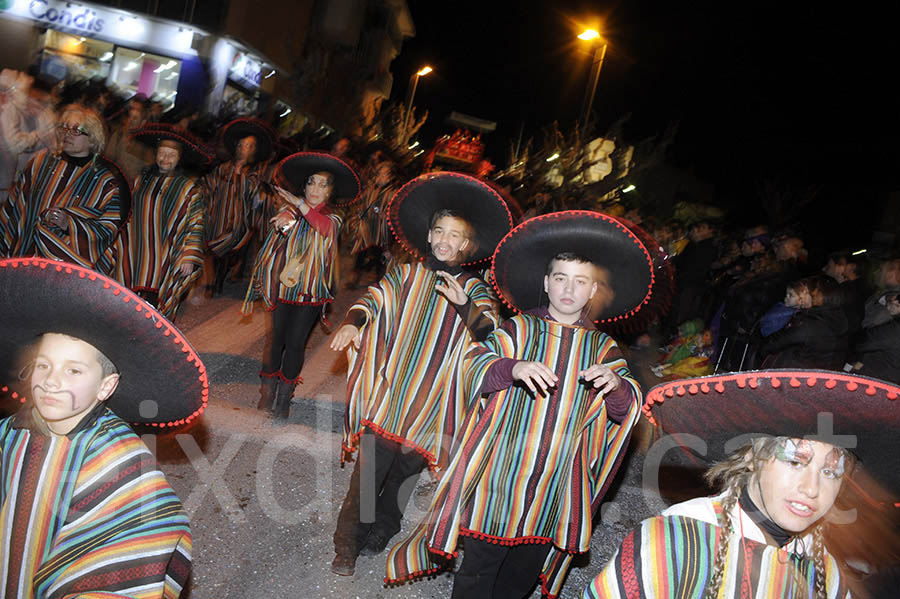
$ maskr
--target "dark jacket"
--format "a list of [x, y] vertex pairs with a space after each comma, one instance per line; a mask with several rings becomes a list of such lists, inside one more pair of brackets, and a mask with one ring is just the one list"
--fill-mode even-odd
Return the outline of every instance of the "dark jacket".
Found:
[[886, 323], [864, 330], [855, 348], [858, 360], [863, 363], [863, 368], [858, 372], [865, 375], [893, 382], [900, 383], [900, 318], [896, 317]]
[[813, 368], [839, 370], [843, 367], [847, 352], [848, 326], [846, 317], [841, 307], [822, 306], [799, 311], [793, 316], [785, 328], [773, 334], [765, 340], [759, 352], [764, 357], [762, 368]]

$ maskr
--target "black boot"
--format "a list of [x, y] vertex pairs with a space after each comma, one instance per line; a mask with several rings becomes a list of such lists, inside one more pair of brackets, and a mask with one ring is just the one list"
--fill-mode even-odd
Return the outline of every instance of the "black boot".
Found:
[[291, 401], [296, 384], [297, 383], [287, 382], [278, 378], [276, 384], [274, 404], [272, 410], [275, 421], [281, 424], [285, 424], [289, 417]]
[[258, 410], [271, 412], [273, 410], [276, 388], [276, 383], [277, 379], [269, 377], [261, 377], [260, 398], [257, 407]]

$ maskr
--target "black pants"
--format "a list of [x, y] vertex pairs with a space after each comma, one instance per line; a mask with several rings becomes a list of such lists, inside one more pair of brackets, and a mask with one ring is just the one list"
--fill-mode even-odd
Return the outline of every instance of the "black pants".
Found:
[[466, 536], [463, 561], [459, 570], [455, 575], [451, 599], [518, 599], [528, 597], [536, 585], [545, 560], [550, 550], [550, 545], [525, 544], [511, 547], [498, 545]]
[[300, 373], [304, 361], [306, 345], [310, 334], [323, 309], [322, 305], [314, 306], [277, 303], [275, 310], [271, 312], [272, 318], [270, 339], [264, 352], [262, 369], [264, 373], [272, 374], [280, 370], [285, 378], [291, 380], [296, 378]]
[[415, 452], [366, 430], [360, 437], [359, 453], [351, 478], [350, 487], [341, 507], [334, 536], [335, 553], [356, 557], [370, 534], [376, 534], [385, 538], [390, 538], [400, 531], [403, 512], [413, 491], [419, 474], [427, 464], [425, 458]]

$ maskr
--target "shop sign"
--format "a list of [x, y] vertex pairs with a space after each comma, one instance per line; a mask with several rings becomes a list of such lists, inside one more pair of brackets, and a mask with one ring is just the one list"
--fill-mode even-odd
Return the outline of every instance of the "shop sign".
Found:
[[139, 18], [124, 11], [115, 11], [88, 4], [55, 0], [0, 0], [0, 10], [6, 13], [36, 21], [44, 26], [72, 34], [101, 39], [130, 46], [143, 45], [193, 54], [191, 47], [193, 33], [188, 29], [172, 24]]
[[254, 60], [242, 52], [236, 52], [229, 70], [229, 76], [235, 81], [253, 89], [259, 88], [261, 81], [262, 63]]

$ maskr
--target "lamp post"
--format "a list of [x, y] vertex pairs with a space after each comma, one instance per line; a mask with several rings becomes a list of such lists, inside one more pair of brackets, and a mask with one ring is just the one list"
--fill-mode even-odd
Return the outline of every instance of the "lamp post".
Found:
[[590, 114], [594, 99], [600, 73], [607, 48], [607, 43], [600, 39], [600, 34], [595, 30], [591, 29], [587, 29], [577, 37], [582, 40], [592, 42], [593, 47], [590, 76], [588, 84], [586, 88], [581, 120], [580, 121], [580, 130], [583, 135], [587, 128], [589, 123]]
[[406, 108], [403, 121], [402, 134], [402, 142], [404, 146], [408, 143], [407, 135], [408, 127], [408, 122], [419, 78], [428, 74], [434, 70], [431, 67], [426, 65], [415, 73], [412, 90]]

